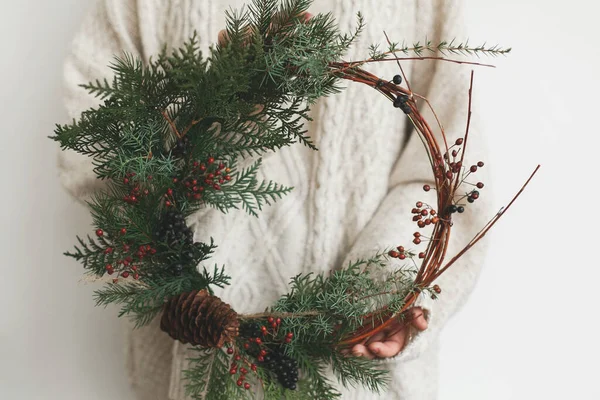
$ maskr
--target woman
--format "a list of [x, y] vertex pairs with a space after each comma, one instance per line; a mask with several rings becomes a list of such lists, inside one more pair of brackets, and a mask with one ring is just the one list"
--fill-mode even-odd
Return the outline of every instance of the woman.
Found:
[[[240, 211], [224, 215], [213, 209], [201, 210], [188, 221], [194, 230], [196, 240], [207, 241], [212, 235], [219, 247], [210, 262], [227, 266], [233, 284], [217, 294], [239, 312], [262, 310], [288, 290], [289, 278], [299, 273], [324, 272], [393, 245], [406, 243], [414, 229], [409, 212], [417, 200], [434, 203], [434, 194], [422, 192], [422, 185], [432, 180], [431, 170], [421, 143], [403, 115], [382, 96], [366, 86], [351, 85], [343, 93], [320, 100], [312, 109], [313, 121], [306, 126], [319, 151], [296, 145], [266, 156], [259, 176], [295, 188], [292, 193], [263, 211], [257, 220]], [[209, 45], [218, 39], [228, 7], [241, 8], [243, 0], [100, 0], [76, 37], [65, 67], [67, 109], [72, 118], [98, 102], [78, 85], [111, 75], [108, 65], [114, 56], [125, 51], [145, 60], [158, 53], [164, 45], [175, 48], [197, 31], [205, 54]], [[396, 334], [381, 334], [351, 349], [355, 355], [381, 359], [392, 372], [391, 386], [382, 398], [431, 399], [436, 398], [438, 338], [441, 328], [470, 292], [478, 274], [482, 249], [478, 248], [469, 253], [438, 281], [444, 292], [436, 303], [420, 298], [412, 326]], [[452, 40], [461, 24], [455, 3], [450, 0], [419, 2], [415, 0], [316, 0], [310, 12], [332, 12], [343, 31], [351, 31], [356, 21], [356, 12], [362, 11], [368, 26], [346, 59], [365, 59], [368, 44], [385, 42], [384, 29], [392, 40]], [[186, 369], [187, 347], [172, 340], [154, 324], [138, 330], [128, 330], [128, 367], [134, 388], [140, 399], [185, 399], [181, 370]], [[463, 135], [466, 111], [467, 71], [454, 65], [423, 61], [404, 64], [413, 91], [429, 98], [451, 138]], [[99, 187], [89, 159], [65, 152], [60, 155], [61, 179], [66, 188], [79, 199], [85, 199]], [[453, 231], [453, 244], [465, 244], [485, 222], [472, 207]], [[369, 68], [383, 78], [398, 74], [396, 63], [383, 63]], [[367, 399], [378, 397], [363, 390], [342, 390], [344, 399]], [[470, 154], [481, 156], [475, 139], [470, 142]]]

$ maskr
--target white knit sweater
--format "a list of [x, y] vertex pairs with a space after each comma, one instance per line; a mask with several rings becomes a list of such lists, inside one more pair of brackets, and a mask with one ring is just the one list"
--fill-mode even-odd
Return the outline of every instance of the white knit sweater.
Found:
[[[319, 149], [317, 153], [297, 144], [266, 157], [260, 177], [295, 187], [293, 192], [254, 218], [241, 211], [222, 214], [212, 209], [202, 210], [190, 219], [196, 240], [207, 241], [211, 235], [219, 246], [210, 263], [225, 264], [233, 284], [218, 294], [239, 312], [262, 310], [287, 291], [290, 277], [303, 272], [323, 272], [386, 247], [409, 243], [415, 228], [409, 212], [417, 200], [434, 203], [434, 192], [424, 193], [420, 188], [433, 177], [418, 135], [408, 136], [407, 119], [377, 92], [363, 85], [352, 84], [342, 93], [319, 101], [312, 111], [313, 121], [307, 126]], [[66, 106], [72, 118], [98, 102], [77, 85], [110, 75], [107, 66], [114, 56], [126, 51], [146, 60], [159, 52], [162, 46], [177, 47], [195, 30], [199, 33], [203, 50], [216, 41], [219, 30], [224, 27], [224, 11], [230, 7], [239, 8], [244, 0], [100, 0], [83, 24], [65, 64]], [[365, 15], [368, 27], [347, 59], [364, 59], [370, 43], [385, 43], [384, 31], [395, 41], [449, 40], [460, 34], [461, 21], [454, 0], [316, 0], [311, 13], [332, 11], [342, 30], [349, 31], [355, 26], [357, 10]], [[438, 281], [443, 291], [439, 301], [420, 300], [428, 312], [429, 327], [425, 332], [415, 335], [399, 356], [384, 362], [392, 372], [392, 384], [382, 398], [411, 400], [436, 398], [438, 337], [448, 318], [461, 306], [474, 285], [482, 259], [482, 248], [478, 247], [468, 253]], [[134, 388], [140, 399], [179, 400], [185, 398], [180, 371], [186, 367], [186, 346], [172, 340], [153, 324], [140, 330], [128, 331], [128, 367]], [[429, 98], [450, 137], [454, 138], [464, 135], [469, 70], [461, 65], [429, 61], [403, 63], [414, 91]], [[84, 199], [100, 186], [93, 173], [90, 160], [70, 152], [61, 152], [59, 162], [62, 183], [77, 198]], [[457, 218], [449, 254], [453, 254], [477, 232], [490, 212], [486, 208], [480, 201]], [[368, 66], [380, 76], [389, 78], [399, 71], [394, 62]], [[343, 399], [379, 398], [362, 390], [343, 390]], [[482, 142], [475, 131], [468, 153], [480, 160]]]

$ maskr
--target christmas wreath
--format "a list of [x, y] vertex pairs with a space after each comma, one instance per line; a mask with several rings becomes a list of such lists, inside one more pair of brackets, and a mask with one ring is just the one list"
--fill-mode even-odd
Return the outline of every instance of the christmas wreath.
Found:
[[[448, 260], [446, 256], [454, 213], [464, 213], [469, 203], [476, 201], [484, 184], [471, 179], [484, 162], [468, 165], [464, 159], [468, 141], [470, 114], [465, 135], [450, 142], [438, 120], [433, 125], [424, 119], [419, 107], [430, 107], [426, 99], [411, 91], [399, 60], [433, 58], [428, 52], [499, 55], [508, 53], [510, 49], [446, 42], [403, 45], [387, 40], [387, 50], [372, 45], [367, 60], [342, 61], [346, 51], [360, 34], [365, 22], [360, 14], [353, 34], [341, 34], [330, 14], [317, 14], [307, 21], [303, 16], [311, 0], [253, 0], [245, 12], [227, 14], [227, 42], [212, 47], [207, 58], [201, 56], [195, 36], [173, 53], [164, 51], [146, 65], [128, 55], [113, 61], [114, 80], [95, 81], [83, 86], [102, 100], [101, 106], [83, 112], [78, 120], [57, 127], [53, 137], [62, 147], [92, 157], [97, 177], [107, 184], [88, 201], [96, 230], [66, 254], [82, 263], [88, 273], [107, 283], [94, 293], [98, 305], [120, 304], [120, 316], [130, 316], [137, 326], [147, 324], [161, 313], [160, 327], [173, 338], [197, 349], [186, 377], [191, 397], [214, 399], [251, 398], [259, 390], [266, 399], [295, 398], [333, 399], [339, 395], [324, 373], [329, 366], [343, 385], [359, 384], [378, 392], [386, 385], [386, 372], [374, 361], [347, 355], [345, 350], [396, 322], [408, 323], [410, 310], [419, 296], [437, 297], [442, 290], [433, 282], [473, 245], [481, 239], [512, 203], [495, 215], [464, 249]], [[387, 97], [401, 113], [389, 118], [408, 118], [421, 138], [429, 159], [436, 185], [423, 185], [423, 191], [437, 190], [437, 204], [416, 203], [411, 214], [417, 228], [431, 228], [427, 237], [416, 229], [411, 242], [425, 245], [421, 251], [399, 246], [323, 275], [301, 275], [291, 278], [291, 289], [265, 312], [241, 316], [213, 293], [212, 288], [228, 285], [230, 279], [224, 268], [209, 269], [199, 264], [209, 258], [215, 243], [196, 242], [185, 218], [208, 205], [223, 212], [240, 207], [253, 216], [292, 189], [273, 182], [259, 182], [256, 177], [262, 154], [298, 142], [316, 150], [302, 125], [309, 120], [309, 108], [318, 98], [340, 92], [342, 79], [365, 84]], [[397, 59], [400, 73], [390, 80], [377, 77], [363, 69], [366, 64]], [[405, 265], [391, 267], [396, 259]], [[435, 136], [432, 126], [442, 133]]]

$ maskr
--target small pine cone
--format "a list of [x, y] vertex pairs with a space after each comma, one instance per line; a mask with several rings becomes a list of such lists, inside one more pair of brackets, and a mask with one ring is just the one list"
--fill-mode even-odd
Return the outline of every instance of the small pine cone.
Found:
[[205, 347], [221, 347], [226, 343], [232, 342], [238, 335], [239, 327], [239, 321], [237, 313], [227, 304], [221, 301], [218, 297], [211, 295], [205, 289], [182, 294], [171, 298], [165, 305], [161, 321], [161, 329], [167, 333], [174, 339], [182, 342]]

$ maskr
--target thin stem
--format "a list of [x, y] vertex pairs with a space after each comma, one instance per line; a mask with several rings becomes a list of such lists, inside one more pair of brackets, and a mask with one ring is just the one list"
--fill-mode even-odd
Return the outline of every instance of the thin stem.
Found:
[[240, 319], [261, 319], [270, 317], [277, 318], [286, 318], [303, 317], [318, 316], [324, 313], [317, 311], [305, 311], [303, 312], [269, 312], [250, 314], [239, 314]]

